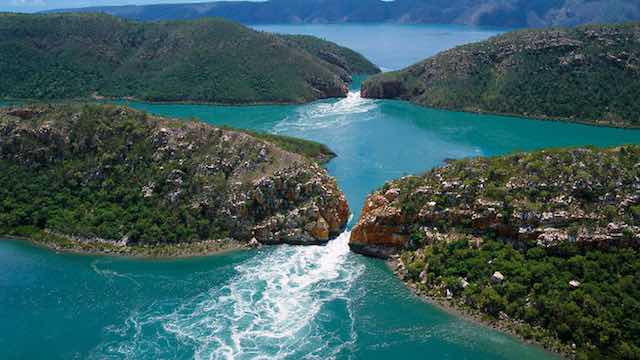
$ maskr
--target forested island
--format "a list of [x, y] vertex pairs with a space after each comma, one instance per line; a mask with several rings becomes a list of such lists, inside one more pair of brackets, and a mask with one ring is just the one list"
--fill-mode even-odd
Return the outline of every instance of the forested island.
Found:
[[586, 148], [547, 150], [488, 158], [473, 158], [451, 161], [422, 175], [406, 177], [387, 183], [366, 200], [362, 214], [352, 233], [350, 245], [354, 251], [376, 256], [391, 256], [398, 275], [419, 294], [439, 304], [452, 307], [475, 318], [578, 359], [636, 359], [640, 351], [640, 251], [640, 146], [631, 145], [608, 149]]
[[161, 102], [198, 102], [236, 104], [267, 103], [299, 103], [324, 98], [346, 96], [352, 75], [377, 73], [379, 69], [359, 54], [351, 50], [315, 37], [277, 35], [256, 31], [229, 21], [212, 18], [188, 21], [140, 23], [102, 14], [6, 14], [0, 14], [0, 99], [29, 99], [53, 101], [70, 99], [79, 100], [110, 98], [122, 98]]
[[637, 98], [640, 93], [640, 22], [620, 25], [590, 25], [573, 29], [559, 28], [514, 31], [482, 42], [456, 47], [402, 70], [373, 76], [362, 84], [362, 97], [403, 99], [424, 106], [472, 112], [507, 114], [544, 119], [553, 119], [620, 127], [640, 127], [640, 103]]
[[278, 243], [317, 244], [325, 242], [343, 230], [349, 214], [348, 204], [336, 183], [318, 163], [335, 155], [321, 144], [294, 138], [210, 126], [201, 122], [164, 119], [119, 106], [89, 105], [45, 105], [0, 109], [0, 234], [28, 238], [52, 248], [82, 252], [156, 256], [197, 255], [240, 246]]
[[203, 17], [218, 16], [248, 24], [301, 23], [319, 24], [324, 23], [391, 23], [414, 24], [418, 23], [478, 25], [482, 26], [517, 27], [573, 26], [588, 23], [622, 22], [640, 19], [640, 3], [634, 0], [435, 0], [397, 0], [393, 1], [373, 0], [271, 0], [267, 1], [224, 1], [184, 4], [167, 4], [116, 6], [101, 6], [78, 9], [58, 10], [63, 11], [103, 12], [130, 19], [149, 21], [176, 19], [190, 19]]

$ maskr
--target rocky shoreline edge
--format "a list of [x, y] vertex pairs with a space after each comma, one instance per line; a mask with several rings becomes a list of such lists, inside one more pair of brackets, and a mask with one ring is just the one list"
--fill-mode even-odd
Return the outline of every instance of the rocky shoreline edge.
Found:
[[260, 245], [244, 243], [230, 238], [201, 241], [190, 243], [126, 246], [106, 241], [97, 241], [46, 232], [41, 232], [28, 236], [0, 235], [0, 240], [14, 240], [26, 242], [37, 247], [60, 253], [90, 256], [111, 256], [137, 258], [162, 259], [186, 258], [208, 256], [233, 251], [254, 248]]
[[[532, 327], [530, 325], [505, 317], [498, 319], [491, 318], [480, 311], [464, 306], [453, 297], [449, 298], [434, 293], [430, 293], [428, 289], [420, 286], [407, 275], [405, 266], [397, 253], [386, 258], [385, 262], [392, 273], [410, 290], [413, 295], [445, 312], [463, 320], [487, 327], [507, 335], [513, 337], [526, 344], [539, 347], [564, 359], [575, 359], [575, 350], [556, 341], [541, 341], [523, 336], [522, 333], [523, 329]], [[541, 328], [535, 328], [538, 330], [544, 330]]]

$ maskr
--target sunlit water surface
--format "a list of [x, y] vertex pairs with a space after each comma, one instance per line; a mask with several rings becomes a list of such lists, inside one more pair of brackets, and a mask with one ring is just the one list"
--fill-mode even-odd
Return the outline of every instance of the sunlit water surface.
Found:
[[[45, 358], [142, 359], [175, 358], [224, 359], [411, 359], [545, 359], [553, 356], [502, 334], [456, 318], [417, 299], [390, 272], [383, 262], [348, 252], [348, 230], [325, 246], [274, 246], [252, 251], [239, 251], [201, 258], [174, 260], [141, 260], [57, 254], [15, 241], [0, 241], [0, 359]], [[426, 170], [443, 163], [444, 159], [497, 154], [548, 147], [590, 144], [602, 146], [640, 142], [640, 132], [561, 123], [449, 112], [423, 108], [400, 102], [361, 99], [357, 80], [347, 98], [296, 106], [225, 107], [200, 105], [165, 105], [134, 103], [129, 105], [161, 115], [298, 136], [328, 144], [339, 156], [326, 166], [346, 194], [356, 218], [366, 195], [389, 179]]]

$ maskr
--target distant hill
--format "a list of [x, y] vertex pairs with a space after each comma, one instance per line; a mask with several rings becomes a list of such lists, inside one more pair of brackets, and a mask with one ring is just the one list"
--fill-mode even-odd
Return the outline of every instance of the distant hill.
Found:
[[226, 103], [290, 103], [310, 101], [321, 98], [346, 96], [351, 74], [379, 72], [377, 68], [358, 53], [330, 42], [313, 37], [280, 36], [250, 29], [239, 24], [216, 18], [182, 21], [145, 23], [127, 20], [103, 14], [0, 14], [0, 98], [53, 100], [58, 99], [79, 99], [91, 97], [125, 97], [153, 101], [184, 101]]
[[370, 0], [272, 0], [264, 2], [230, 1], [189, 4], [171, 4], [136, 6], [93, 7], [81, 9], [55, 10], [60, 11], [102, 12], [126, 18], [146, 21], [176, 19], [191, 19], [210, 16], [217, 16], [248, 24], [269, 23], [332, 23], [365, 22], [426, 23], [448, 23], [508, 27], [574, 26], [587, 23], [622, 22], [640, 19], [640, 1], [636, 0], [398, 0], [392, 1]]
[[362, 84], [362, 97], [404, 99], [421, 105], [455, 110], [511, 114], [545, 119], [549, 118], [623, 127], [640, 127], [640, 22], [623, 25], [590, 25], [571, 29], [561, 28], [542, 30], [521, 30], [498, 36], [482, 42], [461, 46], [444, 52], [402, 70], [373, 76]]

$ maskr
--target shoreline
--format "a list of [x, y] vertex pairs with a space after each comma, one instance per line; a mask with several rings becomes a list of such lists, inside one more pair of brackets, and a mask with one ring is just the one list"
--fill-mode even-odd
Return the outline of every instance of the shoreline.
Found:
[[295, 106], [307, 104], [322, 100], [333, 99], [342, 99], [347, 97], [328, 97], [302, 101], [288, 101], [240, 102], [212, 102], [189, 100], [161, 101], [156, 101], [125, 97], [117, 98], [106, 97], [104, 98], [95, 98], [91, 97], [83, 98], [45, 100], [47, 99], [10, 99], [4, 98], [0, 99], [1, 106], [10, 106], [18, 104], [57, 104], [80, 103], [89, 103], [106, 104], [120, 103], [127, 104], [132, 102], [136, 103], [154, 105], [191, 105], [214, 106], [244, 107], [259, 106]]
[[178, 259], [202, 257], [240, 250], [246, 250], [253, 247], [233, 239], [208, 240], [190, 243], [128, 246], [100, 240], [80, 239], [64, 235], [45, 232], [39, 232], [31, 236], [21, 236], [0, 234], [0, 242], [4, 239], [21, 241], [39, 248], [59, 253], [87, 256], [109, 256], [125, 258], [146, 259]]
[[640, 125], [617, 125], [610, 123], [600, 123], [593, 121], [558, 117], [529, 115], [514, 113], [506, 113], [481, 110], [468, 110], [442, 107], [437, 107], [418, 103], [407, 99], [395, 98], [372, 98], [364, 97], [362, 98], [374, 100], [389, 100], [412, 104], [423, 108], [456, 113], [499, 116], [516, 120], [531, 120], [549, 122], [567, 123], [572, 124], [589, 126], [603, 128], [608, 128], [626, 130], [640, 130]]
[[[326, 96], [313, 99], [287, 100], [253, 101], [242, 101], [216, 102], [196, 100], [150, 100], [140, 99], [133, 97], [120, 97], [92, 96], [77, 98], [53, 99], [34, 99], [12, 98], [0, 98], [0, 106], [11, 106], [17, 103], [26, 104], [55, 104], [78, 103], [108, 103], [121, 102], [125, 104], [132, 102], [153, 105], [192, 105], [241, 107], [262, 106], [298, 106], [313, 103], [319, 101], [335, 99], [343, 99], [347, 98], [348, 91], [344, 96]], [[351, 86], [351, 83], [346, 84]]]
[[509, 319], [496, 319], [492, 318], [478, 310], [471, 309], [460, 305], [456, 303], [456, 298], [448, 299], [442, 296], [433, 296], [418, 288], [417, 284], [413, 281], [406, 280], [404, 274], [404, 265], [398, 256], [391, 255], [385, 262], [390, 271], [395, 275], [414, 296], [446, 313], [455, 317], [493, 330], [514, 338], [524, 344], [537, 347], [546, 352], [558, 357], [558, 359], [575, 359], [575, 353], [569, 346], [556, 344], [547, 343], [531, 338], [526, 338], [517, 331], [524, 327], [532, 328], [524, 323]]

